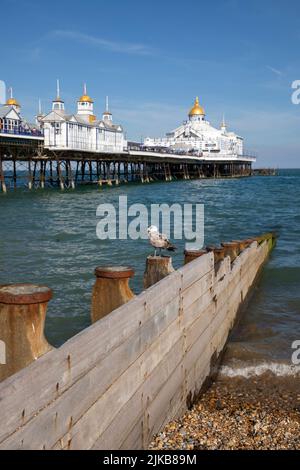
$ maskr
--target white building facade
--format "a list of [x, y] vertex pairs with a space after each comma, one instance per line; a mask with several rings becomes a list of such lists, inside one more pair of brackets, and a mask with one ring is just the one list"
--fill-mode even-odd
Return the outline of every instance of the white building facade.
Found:
[[40, 136], [39, 126], [32, 124], [28, 123], [21, 115], [21, 106], [17, 100], [13, 96], [13, 92], [11, 87], [10, 90], [10, 96], [3, 105], [0, 105], [0, 134], [19, 135], [27, 135]]
[[77, 102], [77, 114], [66, 114], [64, 102], [60, 97], [59, 88], [59, 83], [57, 89], [57, 96], [52, 105], [52, 111], [46, 115], [40, 114], [36, 117], [44, 133], [44, 144], [46, 148], [61, 150], [77, 150], [93, 152], [103, 152], [118, 153], [123, 152], [127, 145], [122, 126], [113, 123], [112, 115], [108, 108], [108, 98], [106, 102], [106, 108], [100, 120], [94, 115], [94, 102], [87, 93], [85, 85], [84, 92]]
[[191, 152], [206, 156], [213, 154], [217, 157], [243, 156], [243, 138], [228, 130], [224, 118], [219, 130], [213, 126], [206, 120], [204, 108], [199, 103], [198, 96], [193, 106], [189, 113], [188, 120], [171, 132], [167, 133], [165, 138], [146, 138], [144, 141], [144, 146], [157, 148], [162, 147], [178, 152]]

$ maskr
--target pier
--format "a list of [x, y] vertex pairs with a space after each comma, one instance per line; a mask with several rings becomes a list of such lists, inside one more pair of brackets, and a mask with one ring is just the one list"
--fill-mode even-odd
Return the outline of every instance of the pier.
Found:
[[101, 186], [105, 185], [109, 186], [132, 182], [148, 183], [155, 181], [169, 181], [181, 179], [185, 180], [207, 178], [227, 178], [247, 177], [252, 175], [252, 164], [255, 158], [250, 156], [221, 157], [216, 154], [205, 156], [194, 155], [190, 152], [184, 153], [169, 153], [165, 151], [140, 149], [136, 145], [129, 146], [122, 152], [95, 152], [84, 150], [58, 149], [52, 150], [44, 146], [43, 136], [37, 135], [30, 135], [0, 134], [0, 188], [3, 192], [20, 187], [25, 187], [29, 189], [51, 187], [57, 187], [63, 190], [86, 184]]
[[91, 309], [91, 326], [55, 350], [44, 338], [44, 324], [47, 306], [55, 292], [43, 285], [23, 284], [0, 286], [0, 321], [1, 341], [6, 344], [6, 364], [0, 364], [0, 422], [0, 449], [103, 449], [107, 450], [147, 448], [153, 436], [168, 422], [190, 408], [216, 370], [222, 352], [239, 313], [250, 295], [252, 286], [275, 244], [275, 235], [271, 233], [245, 240], [235, 240], [197, 252], [185, 252], [184, 266], [174, 271], [168, 258], [168, 270], [158, 257], [147, 262], [145, 274], [147, 288], [137, 296], [130, 288], [130, 279], [135, 274], [130, 267], [96, 267]]

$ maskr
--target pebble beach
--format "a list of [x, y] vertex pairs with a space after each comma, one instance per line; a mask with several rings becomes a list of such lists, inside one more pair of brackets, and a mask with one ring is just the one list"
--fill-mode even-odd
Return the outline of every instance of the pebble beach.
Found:
[[190, 410], [185, 413], [182, 417], [171, 422], [154, 438], [150, 446], [151, 450], [284, 450], [300, 450], [300, 396], [299, 379], [290, 379], [288, 385], [286, 379], [267, 376], [262, 378], [247, 380], [243, 379], [223, 380], [216, 381], [201, 397]]

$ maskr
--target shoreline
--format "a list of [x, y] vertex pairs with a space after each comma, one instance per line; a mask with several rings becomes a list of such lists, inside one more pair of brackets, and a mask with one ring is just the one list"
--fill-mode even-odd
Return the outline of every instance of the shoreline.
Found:
[[299, 379], [276, 377], [272, 374], [266, 374], [250, 379], [234, 378], [218, 378], [200, 398], [194, 406], [181, 417], [169, 423], [153, 440], [148, 449], [153, 450], [253, 450], [300, 450], [300, 400]]

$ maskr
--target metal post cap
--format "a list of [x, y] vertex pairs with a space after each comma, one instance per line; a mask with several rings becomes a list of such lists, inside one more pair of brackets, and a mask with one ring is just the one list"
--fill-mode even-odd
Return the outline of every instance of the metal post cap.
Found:
[[134, 271], [131, 267], [117, 266], [100, 266], [95, 269], [95, 276], [98, 278], [119, 279], [121, 279], [130, 278], [134, 276]]
[[12, 284], [10, 285], [2, 285], [0, 288], [0, 303], [16, 305], [24, 305], [44, 303], [49, 301], [52, 297], [52, 290], [46, 286], [37, 285], [33, 284]]

